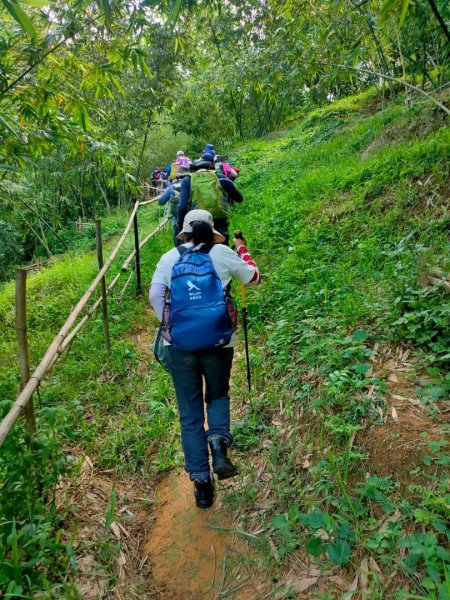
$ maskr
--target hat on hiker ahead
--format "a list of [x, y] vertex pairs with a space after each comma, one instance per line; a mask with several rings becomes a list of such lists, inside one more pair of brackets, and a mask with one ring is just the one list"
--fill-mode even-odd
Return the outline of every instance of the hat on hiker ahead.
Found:
[[212, 144], [207, 144], [204, 149], [203, 152], [204, 153], [210, 153], [214, 154], [215, 150], [214, 145]]
[[201, 157], [201, 160], [207, 161], [211, 163], [214, 163], [214, 155], [210, 152], [204, 152]]
[[178, 150], [176, 154], [177, 156], [181, 156], [185, 154], [184, 151], [180, 150]]
[[216, 230], [214, 228], [214, 223], [212, 215], [207, 211], [200, 209], [194, 209], [187, 213], [184, 219], [182, 231], [177, 235], [177, 239], [184, 240], [184, 234], [192, 233], [192, 226], [193, 222], [197, 221], [201, 221], [205, 222], [209, 224], [214, 234], [214, 243], [220, 243], [226, 240], [224, 236]]

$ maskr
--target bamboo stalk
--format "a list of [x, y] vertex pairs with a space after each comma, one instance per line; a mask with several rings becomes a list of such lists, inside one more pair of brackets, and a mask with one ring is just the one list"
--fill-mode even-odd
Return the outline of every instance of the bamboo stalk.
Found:
[[[23, 390], [30, 378], [31, 373], [30, 368], [27, 330], [26, 307], [26, 287], [27, 271], [19, 267], [16, 271], [16, 326], [18, 342], [20, 370], [20, 390]], [[33, 399], [31, 397], [25, 409], [25, 413], [27, 429], [33, 433], [36, 431], [36, 422]]]
[[134, 217], [134, 222], [133, 220], [134, 228], [135, 254], [135, 267], [137, 283], [137, 287], [136, 291], [138, 296], [142, 296], [141, 270], [140, 261], [140, 251], [139, 236], [138, 221], [137, 212]]
[[[166, 217], [156, 229], [149, 234], [141, 241], [139, 245], [139, 250], [155, 235], [159, 232], [168, 221]], [[121, 268], [123, 272], [127, 270], [137, 251], [133, 250], [127, 258]]]
[[109, 269], [124, 242], [127, 235], [133, 223], [134, 218], [139, 206], [138, 200], [135, 204], [126, 227], [114, 250], [85, 293], [79, 301], [54, 339], [48, 348], [43, 358], [26, 385], [15, 401], [12, 407], [0, 424], [0, 447], [11, 430], [20, 414], [25, 407], [47, 371], [53, 362], [54, 357], [58, 354], [58, 350], [78, 316], [85, 306], [93, 293], [98, 286], [102, 278]]

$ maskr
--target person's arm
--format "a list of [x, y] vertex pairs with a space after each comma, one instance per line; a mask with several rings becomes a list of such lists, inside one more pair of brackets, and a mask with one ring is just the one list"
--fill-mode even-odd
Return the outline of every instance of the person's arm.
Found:
[[165, 302], [165, 295], [167, 288], [164, 284], [152, 283], [149, 290], [149, 300], [152, 307], [156, 315], [160, 322], [163, 320], [163, 314]]
[[230, 179], [222, 178], [219, 181], [222, 188], [228, 195], [230, 203], [240, 203], [244, 200], [243, 196], [237, 189], [233, 182]]
[[180, 200], [177, 211], [177, 221], [180, 226], [182, 226], [184, 218], [188, 211], [190, 195], [190, 177], [184, 177], [181, 183], [180, 190]]
[[169, 200], [171, 196], [172, 190], [173, 185], [169, 185], [163, 193], [159, 196], [157, 201], [158, 205], [165, 205]]
[[257, 266], [247, 249], [245, 240], [242, 238], [235, 238], [233, 242], [238, 253], [234, 252], [231, 248], [220, 244], [220, 254], [217, 258], [229, 272], [231, 276], [237, 279], [242, 283], [246, 285], [253, 284], [259, 284], [261, 280], [260, 274]]

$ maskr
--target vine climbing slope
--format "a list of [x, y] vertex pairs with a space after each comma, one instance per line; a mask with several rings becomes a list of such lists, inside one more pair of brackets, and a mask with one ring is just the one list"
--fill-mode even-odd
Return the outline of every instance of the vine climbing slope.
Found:
[[[448, 439], [450, 412], [448, 366], [450, 264], [448, 251], [450, 138], [446, 113], [427, 101], [405, 105], [401, 94], [390, 104], [373, 88], [310, 113], [284, 129], [233, 148], [233, 164], [242, 168], [237, 183], [246, 200], [232, 211], [232, 227], [244, 231], [264, 281], [247, 295], [252, 392], [248, 392], [242, 326], [234, 361], [231, 393], [232, 401], [233, 457], [239, 468], [239, 477], [218, 484], [215, 506], [206, 512], [195, 509], [190, 480], [183, 474], [175, 396], [169, 377], [153, 359], [151, 345], [158, 323], [147, 306], [146, 291], [159, 256], [171, 246], [171, 231], [164, 227], [141, 251], [143, 298], [129, 286], [118, 303], [110, 299], [111, 356], [106, 356], [100, 315], [79, 334], [38, 389], [36, 400], [37, 433], [32, 436], [18, 422], [1, 447], [0, 550], [7, 566], [0, 566], [0, 590], [9, 590], [6, 597], [77, 598], [239, 600], [273, 598], [447, 598], [449, 593], [448, 512]], [[32, 366], [38, 364], [52, 338], [95, 275], [98, 266], [87, 233], [83, 251], [63, 254], [28, 281], [28, 325]], [[19, 389], [14, 324], [14, 287], [11, 282], [0, 290], [0, 317], [2, 325], [0, 384], [2, 408], [6, 414]], [[103, 222], [107, 249], [113, 246], [129, 215], [119, 212]], [[142, 215], [142, 236], [154, 230], [163, 217], [155, 206]], [[447, 107], [449, 94], [441, 89], [438, 100]]]

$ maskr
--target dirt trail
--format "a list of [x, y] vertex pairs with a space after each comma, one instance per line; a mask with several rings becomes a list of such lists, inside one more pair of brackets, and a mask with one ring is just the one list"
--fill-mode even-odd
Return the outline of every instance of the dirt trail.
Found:
[[234, 529], [221, 504], [219, 490], [215, 503], [211, 509], [201, 510], [196, 507], [193, 496], [192, 484], [186, 475], [173, 472], [161, 483], [157, 493], [159, 504], [156, 520], [144, 549], [144, 553], [148, 554], [153, 578], [156, 584], [163, 590], [162, 595], [169, 600], [211, 600], [224, 597], [233, 599], [246, 600], [259, 597], [255, 594], [255, 583], [247, 566], [249, 552], [248, 543], [235, 532], [211, 529], [215, 527]]

